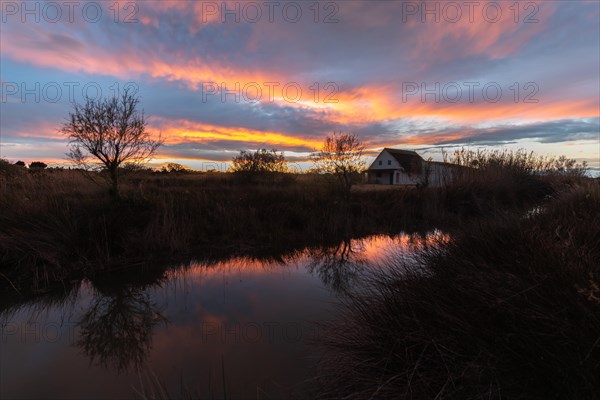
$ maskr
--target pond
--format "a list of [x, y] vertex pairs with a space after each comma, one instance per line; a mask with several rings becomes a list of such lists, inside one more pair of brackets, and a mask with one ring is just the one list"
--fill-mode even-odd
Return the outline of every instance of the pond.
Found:
[[336, 317], [336, 305], [347, 290], [361, 284], [361, 279], [377, 265], [385, 265], [386, 257], [409, 256], [446, 235], [436, 231], [423, 235], [376, 236], [350, 240], [333, 247], [306, 249], [278, 259], [233, 258], [225, 261], [200, 261], [162, 271], [158, 276], [144, 277], [145, 272], [125, 283], [82, 281], [60, 296], [49, 296], [4, 311], [0, 317], [2, 328], [0, 367], [0, 398], [175, 398], [183, 396], [218, 398], [305, 398], [311, 394], [311, 382], [318, 359], [319, 323]]

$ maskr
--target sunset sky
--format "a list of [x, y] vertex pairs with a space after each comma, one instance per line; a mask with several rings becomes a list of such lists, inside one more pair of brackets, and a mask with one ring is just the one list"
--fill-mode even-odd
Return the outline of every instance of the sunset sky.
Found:
[[422, 156], [440, 159], [440, 148], [494, 146], [532, 150], [542, 154], [567, 155], [600, 170], [600, 3], [596, 1], [450, 2], [354, 1], [280, 1], [275, 2], [253, 1], [188, 2], [184, 1], [92, 2], [2, 2], [0, 79], [2, 83], [0, 157], [13, 160], [65, 163], [66, 141], [58, 131], [69, 112], [71, 100], [82, 101], [86, 91], [90, 97], [111, 95], [128, 84], [137, 90], [152, 133], [162, 134], [166, 141], [151, 165], [175, 161], [197, 169], [222, 168], [241, 149], [277, 148], [302, 169], [309, 166], [305, 157], [319, 146], [324, 136], [335, 131], [358, 133], [373, 156], [383, 147], [416, 149]]

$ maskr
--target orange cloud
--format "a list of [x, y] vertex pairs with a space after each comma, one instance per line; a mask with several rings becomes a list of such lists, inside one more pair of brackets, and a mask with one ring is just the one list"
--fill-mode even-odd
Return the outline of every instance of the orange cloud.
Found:
[[175, 120], [169, 120], [162, 118], [158, 119], [154, 118], [150, 125], [150, 129], [156, 133], [160, 132], [164, 137], [167, 144], [174, 144], [190, 142], [199, 143], [207, 143], [218, 141], [226, 141], [252, 143], [263, 144], [270, 146], [303, 146], [311, 148], [318, 148], [323, 142], [304, 138], [287, 135], [283, 133], [249, 129], [242, 127], [219, 126], [186, 120], [181, 119]]
[[[398, 92], [396, 87], [387, 86], [365, 86], [352, 91], [339, 93], [339, 102], [332, 105], [333, 111], [328, 114], [329, 119], [339, 123], [364, 123], [394, 120], [404, 118], [438, 118], [452, 122], [475, 123], [483, 121], [490, 122], [495, 120], [500, 121], [515, 119], [532, 121], [571, 118], [584, 118], [598, 116], [598, 101], [584, 99], [580, 100], [572, 99], [544, 99], [541, 95], [537, 97], [538, 103], [532, 103], [505, 101], [495, 103], [481, 99], [472, 103], [468, 102], [452, 103], [445, 101], [436, 102], [431, 95], [423, 102], [419, 94], [404, 101]], [[504, 87], [503, 100], [514, 95]], [[463, 98], [468, 97], [464, 93]]]

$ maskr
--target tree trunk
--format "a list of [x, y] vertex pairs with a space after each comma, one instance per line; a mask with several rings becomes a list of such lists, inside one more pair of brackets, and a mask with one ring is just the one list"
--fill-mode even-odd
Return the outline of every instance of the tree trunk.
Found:
[[113, 198], [118, 198], [119, 196], [119, 190], [118, 183], [119, 185], [118, 174], [118, 169], [116, 168], [111, 168], [110, 171], [111, 184], [110, 193]]

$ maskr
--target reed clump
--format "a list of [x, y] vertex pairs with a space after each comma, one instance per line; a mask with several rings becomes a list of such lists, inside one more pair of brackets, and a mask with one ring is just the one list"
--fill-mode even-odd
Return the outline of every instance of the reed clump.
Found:
[[503, 212], [467, 223], [454, 233], [454, 239], [430, 249], [409, 265], [400, 260], [392, 260], [379, 272], [374, 274], [367, 287], [349, 296], [342, 306], [342, 317], [326, 328], [320, 344], [324, 346], [325, 356], [319, 368], [320, 398], [373, 399], [382, 398], [429, 399], [438, 398], [461, 399], [597, 399], [600, 392], [600, 254], [600, 185], [592, 180], [556, 193], [540, 207], [528, 213]]

